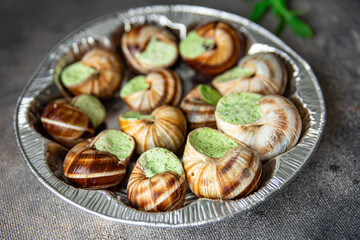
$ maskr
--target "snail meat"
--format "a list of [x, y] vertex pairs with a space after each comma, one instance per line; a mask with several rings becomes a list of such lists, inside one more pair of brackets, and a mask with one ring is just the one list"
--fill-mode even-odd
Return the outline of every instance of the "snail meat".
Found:
[[180, 161], [175, 154], [168, 150], [163, 148], [152, 148], [141, 155], [137, 161], [135, 166], [130, 176], [127, 187], [127, 194], [129, 202], [133, 207], [143, 211], [154, 212], [161, 212], [175, 210], [183, 206], [185, 198], [185, 192], [186, 188], [185, 181], [185, 175], [183, 167]]
[[121, 40], [121, 46], [126, 62], [136, 71], [143, 74], [155, 69], [171, 67], [176, 62], [178, 55], [177, 41], [175, 36], [170, 32], [160, 27], [153, 25], [141, 25], [132, 28], [129, 32], [124, 33]]
[[186, 119], [182, 112], [178, 108], [166, 105], [164, 105], [155, 109], [150, 115], [142, 115], [141, 113], [132, 111], [119, 115], [119, 121], [121, 130], [133, 137], [136, 142], [136, 150], [138, 154], [141, 154], [150, 148], [161, 147], [168, 149], [175, 152], [181, 145], [185, 139], [187, 124]]
[[214, 114], [216, 107], [217, 102], [220, 100], [221, 96], [216, 90], [206, 85], [200, 84], [195, 88], [191, 91], [188, 94], [181, 102], [180, 107], [185, 114], [189, 124], [191, 130], [200, 127], [207, 127], [216, 128], [216, 123]]
[[82, 142], [73, 147], [66, 155], [63, 165], [63, 171], [65, 176], [72, 182], [81, 187], [92, 188], [106, 188], [114, 186], [120, 183], [125, 175], [127, 165], [135, 147], [135, 143], [132, 137], [118, 130], [110, 129], [102, 132], [96, 137]]
[[224, 22], [210, 22], [205, 24], [200, 25], [188, 33], [185, 39], [180, 42], [179, 48], [180, 54], [185, 62], [196, 71], [204, 75], [217, 75], [231, 68], [237, 61], [240, 58], [244, 55], [246, 46], [245, 39], [243, 35], [235, 30], [232, 26]]
[[262, 165], [259, 156], [257, 152], [249, 148], [239, 141], [217, 130], [205, 127], [193, 130], [188, 136], [183, 157], [183, 162], [188, 185], [191, 190], [196, 196], [201, 197], [215, 199], [235, 199], [246, 196], [256, 189], [258, 185], [262, 171]]
[[92, 49], [83, 56], [81, 60], [66, 67], [61, 74], [61, 84], [74, 95], [86, 94], [90, 94], [100, 98], [110, 98], [120, 85], [122, 80], [123, 72], [123, 66], [116, 54], [108, 50], [100, 49]]
[[63, 99], [58, 99], [53, 101], [46, 106], [41, 116], [41, 121], [44, 128], [55, 140], [67, 147], [71, 147], [93, 135], [95, 130], [104, 120], [106, 116], [106, 112], [105, 108], [99, 100], [93, 96], [89, 95], [79, 95], [70, 101]]
[[302, 124], [300, 114], [294, 105], [287, 99], [279, 95], [269, 95], [265, 96], [252, 93], [239, 93], [226, 96], [220, 99], [215, 112], [215, 116], [218, 129], [244, 143], [249, 147], [257, 151], [262, 161], [270, 159], [282, 153], [291, 149], [297, 142], [300, 136]]
[[182, 85], [181, 81], [175, 72], [165, 69], [160, 69], [149, 72], [146, 76], [143, 75], [137, 76], [129, 81], [120, 91], [120, 96], [132, 110], [140, 111], [145, 113], [149, 113], [159, 106], [164, 105], [170, 105], [174, 106], [178, 105], [181, 99], [182, 93]]
[[283, 62], [273, 53], [257, 53], [257, 54], [245, 56], [239, 63], [237, 66], [216, 77], [212, 82], [213, 86], [223, 95], [227, 95], [242, 92], [251, 92], [265, 95], [274, 94], [284, 94], [287, 82], [287, 71]]

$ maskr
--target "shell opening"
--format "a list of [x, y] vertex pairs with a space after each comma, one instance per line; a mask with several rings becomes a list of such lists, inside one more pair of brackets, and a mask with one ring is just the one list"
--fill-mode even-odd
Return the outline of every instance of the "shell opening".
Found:
[[135, 55], [137, 58], [142, 64], [146, 64], [152, 66], [165, 66], [169, 64], [174, 61], [177, 57], [177, 51], [176, 47], [172, 44], [166, 43], [162, 41], [157, 40], [156, 37], [152, 37], [146, 48], [143, 52], [137, 52]]
[[119, 160], [120, 161], [125, 160], [126, 158], [130, 156], [134, 148], [135, 143], [132, 138], [128, 135], [118, 130], [108, 130], [98, 138], [96, 140], [94, 144], [96, 150], [108, 152], [116, 156]]
[[151, 115], [143, 115], [139, 112], [133, 111], [129, 111], [129, 112], [122, 114], [120, 117], [124, 119], [131, 120], [137, 120], [146, 119], [150, 119], [154, 120], [154, 117]]
[[214, 83], [218, 83], [231, 81], [240, 78], [247, 78], [251, 77], [254, 73], [255, 72], [254, 70], [250, 68], [245, 68], [235, 67], [218, 76], [213, 80]]
[[222, 120], [230, 123], [239, 124], [248, 124], [252, 123], [261, 118], [263, 114], [259, 106], [259, 101], [262, 97], [262, 95], [250, 93], [237, 93], [239, 94], [234, 94], [223, 97], [219, 102], [217, 106], [216, 113]]
[[143, 168], [145, 174], [148, 179], [160, 173], [169, 171], [174, 172], [185, 179], [185, 175], [183, 167], [180, 161], [175, 154], [168, 150], [163, 148], [152, 148], [144, 153], [140, 156], [139, 161]]
[[95, 97], [91, 95], [84, 94], [78, 96], [73, 99], [72, 104], [73, 106], [77, 108], [81, 111], [87, 114], [93, 125], [95, 127], [99, 126], [104, 120], [106, 116], [106, 110], [100, 100], [99, 100]]
[[224, 134], [219, 131], [209, 128], [198, 128], [191, 133], [189, 137], [190, 143], [196, 150], [210, 157], [215, 158], [220, 158], [224, 156], [229, 150], [239, 145], [235, 140], [225, 134]]
[[126, 84], [121, 90], [120, 93], [120, 97], [125, 97], [134, 93], [137, 92], [149, 89], [150, 88], [150, 84], [146, 83], [146, 79], [144, 75], [140, 75], [133, 78], [128, 82]]
[[215, 43], [213, 39], [207, 39], [200, 36], [195, 32], [197, 31], [193, 31], [189, 33], [185, 39], [181, 41], [179, 46], [181, 54], [186, 57], [191, 58], [195, 58], [209, 50], [215, 49], [216, 47]]
[[68, 66], [62, 71], [61, 75], [62, 83], [66, 86], [73, 86], [78, 84], [84, 81], [93, 75], [97, 73], [96, 69], [93, 68], [85, 65], [81, 62], [80, 61], [72, 64]]

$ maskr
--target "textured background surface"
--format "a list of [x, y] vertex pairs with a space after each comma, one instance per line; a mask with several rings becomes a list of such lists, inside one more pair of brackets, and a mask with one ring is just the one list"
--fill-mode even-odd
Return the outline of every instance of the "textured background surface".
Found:
[[[249, 16], [253, 2], [232, 1], [208, 2], [198, 0], [177, 2], [167, 1], [40, 1], [17, 1], [0, 2], [0, 98], [1, 102], [0, 131], [2, 138], [0, 145], [0, 238], [11, 239], [27, 238], [36, 239], [121, 239], [182, 238], [199, 239], [221, 238], [225, 239], [244, 238], [351, 238], [360, 238], [360, 166], [359, 162], [360, 148], [360, 28], [360, 2], [356, 0], [336, 1], [288, 1], [294, 9], [304, 9], [309, 11], [303, 18], [317, 31], [315, 37], [306, 40], [298, 38], [288, 29], [279, 37], [309, 62], [318, 78], [326, 100], [328, 115], [324, 135], [318, 149], [313, 158], [297, 178], [280, 192], [249, 212], [221, 222], [194, 228], [176, 229], [162, 229], [133, 226], [110, 222], [82, 211], [60, 199], [53, 194], [40, 183], [27, 167], [17, 147], [13, 132], [12, 116], [17, 98], [28, 79], [42, 60], [57, 42], [76, 28], [93, 19], [112, 12], [133, 7], [165, 3], [180, 3], [201, 5], [231, 12], [243, 16]], [[267, 28], [273, 28], [277, 24], [270, 15], [260, 23]]]

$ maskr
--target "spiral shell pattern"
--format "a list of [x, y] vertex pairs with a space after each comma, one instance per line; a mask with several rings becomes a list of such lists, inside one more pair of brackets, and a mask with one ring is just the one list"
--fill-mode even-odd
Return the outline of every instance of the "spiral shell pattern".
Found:
[[216, 75], [221, 73], [232, 67], [237, 61], [240, 58], [244, 55], [246, 46], [245, 39], [243, 35], [235, 30], [232, 26], [225, 22], [211, 22], [198, 26], [195, 30], [198, 35], [206, 39], [210, 39], [214, 40], [215, 46], [213, 50], [208, 50], [202, 54], [194, 58], [189, 58], [183, 55], [181, 56], [187, 64], [192, 68], [198, 72], [205, 75]]
[[242, 68], [250, 69], [252, 73], [250, 75], [234, 79], [229, 81], [223, 82], [219, 82], [213, 81], [212, 83], [217, 90], [223, 95], [227, 95], [242, 92], [250, 92], [257, 93], [265, 95], [276, 94], [284, 94], [287, 83], [287, 71], [283, 62], [279, 58], [279, 57], [272, 53], [257, 53], [257, 54], [245, 56], [239, 63], [237, 67]]
[[81, 60], [82, 64], [86, 66], [91, 67], [97, 70], [97, 73], [92, 75], [87, 79], [78, 84], [71, 86], [66, 87], [73, 95], [88, 94], [93, 95], [100, 98], [107, 98], [111, 97], [118, 88], [122, 81], [123, 71], [123, 66], [119, 58], [112, 52], [108, 50], [100, 49], [92, 49], [83, 56]]
[[207, 127], [216, 128], [216, 123], [214, 114], [216, 106], [206, 103], [202, 98], [198, 86], [188, 93], [188, 95], [181, 101], [180, 107], [185, 114], [189, 124], [190, 129], [193, 129], [201, 127]]
[[191, 190], [196, 196], [201, 197], [215, 199], [235, 199], [243, 197], [249, 194], [257, 188], [262, 172], [262, 165], [257, 152], [252, 150], [241, 143], [237, 141], [239, 145], [231, 149], [221, 158], [212, 158], [196, 150], [189, 141], [190, 133], [186, 144], [183, 158], [183, 162], [188, 185]]
[[130, 176], [127, 187], [127, 194], [130, 205], [142, 211], [155, 212], [161, 212], [175, 210], [181, 207], [185, 200], [185, 189], [186, 191], [185, 180], [180, 176], [173, 172], [162, 172], [148, 179], [145, 174], [142, 166], [138, 160]]
[[74, 107], [65, 99], [59, 99], [54, 101], [47, 105], [43, 112], [41, 116], [41, 122], [45, 130], [58, 142], [67, 147], [71, 147], [93, 135], [95, 130], [89, 118], [85, 113]]
[[129, 32], [124, 33], [121, 40], [121, 45], [124, 56], [127, 63], [136, 71], [140, 73], [147, 73], [152, 70], [160, 68], [165, 68], [169, 67], [173, 65], [177, 59], [177, 57], [167, 64], [158, 66], [147, 64], [140, 62], [136, 55], [144, 51], [152, 38], [156, 38], [156, 40], [168, 44], [173, 45], [176, 50], [176, 56], [178, 56], [177, 43], [176, 37], [170, 32], [160, 27], [153, 25], [141, 25], [132, 28]]
[[146, 75], [145, 82], [150, 85], [149, 89], [138, 91], [122, 98], [131, 109], [145, 113], [149, 113], [159, 106], [164, 105], [170, 105], [174, 106], [178, 105], [181, 99], [182, 93], [182, 85], [181, 81], [175, 72], [165, 69], [159, 69], [151, 72]]
[[67, 153], [63, 166], [64, 175], [72, 182], [81, 187], [94, 188], [106, 188], [114, 186], [121, 182], [126, 173], [126, 167], [125, 163], [128, 161], [121, 161], [113, 154], [102, 151], [98, 151], [92, 148], [92, 140], [88, 140], [78, 144]]
[[[291, 149], [298, 142], [301, 132], [302, 124], [300, 115], [294, 104], [284, 97], [277, 95], [267, 95], [260, 99], [258, 104], [263, 114], [263, 116], [254, 122], [249, 124], [243, 124], [245, 125], [230, 123], [225, 121], [219, 117], [215, 110], [215, 116], [218, 129], [246, 144], [248, 146], [258, 152], [262, 161], [270, 159], [282, 153]], [[221, 104], [221, 99], [217, 105]]]
[[136, 150], [138, 154], [141, 154], [147, 150], [154, 147], [162, 147], [174, 152], [179, 148], [185, 139], [187, 124], [185, 117], [179, 109], [166, 105], [164, 105], [154, 110], [151, 114], [154, 119], [128, 119], [119, 117], [120, 126], [121, 130], [133, 137], [136, 142]]

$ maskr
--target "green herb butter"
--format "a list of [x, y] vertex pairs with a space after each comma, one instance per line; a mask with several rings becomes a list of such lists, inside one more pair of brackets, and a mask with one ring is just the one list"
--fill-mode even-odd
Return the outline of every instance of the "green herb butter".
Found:
[[176, 173], [184, 178], [185, 178], [185, 175], [182, 164], [175, 154], [168, 150], [163, 148], [152, 148], [141, 155], [139, 159], [140, 164], [143, 166], [146, 177], [150, 178], [162, 172], [171, 171]]
[[259, 101], [262, 97], [262, 95], [250, 93], [237, 93], [239, 94], [234, 94], [224, 97], [219, 101], [216, 112], [221, 119], [227, 122], [238, 124], [249, 124], [257, 120], [263, 116], [262, 112], [258, 104]]
[[153, 37], [148, 44], [146, 49], [142, 52], [135, 55], [137, 58], [141, 63], [153, 66], [164, 66], [170, 64], [177, 58], [177, 50], [175, 46], [174, 45], [165, 43], [161, 41], [159, 41], [154, 37]]
[[207, 39], [200, 36], [195, 32], [197, 31], [193, 31], [189, 33], [188, 33], [185, 39], [181, 41], [179, 47], [181, 54], [189, 58], [195, 58], [204, 53], [205, 53], [207, 48], [211, 48], [215, 43], [213, 39]]
[[118, 130], [109, 130], [100, 137], [95, 143], [95, 149], [99, 151], [105, 151], [110, 153], [114, 155], [121, 161], [123, 160], [130, 155], [132, 150], [134, 147], [134, 143], [128, 135]]
[[233, 80], [239, 78], [241, 78], [249, 76], [253, 73], [253, 70], [248, 68], [243, 68], [235, 67], [218, 76], [214, 79], [214, 82], [217, 83], [225, 82]]
[[133, 78], [121, 89], [120, 93], [120, 97], [125, 97], [139, 91], [145, 90], [149, 88], [150, 86], [149, 84], [145, 82], [145, 77], [144, 75], [140, 75]]
[[106, 116], [106, 110], [102, 103], [95, 97], [90, 95], [84, 94], [75, 98], [75, 100], [72, 105], [88, 115], [94, 127], [96, 127], [101, 124], [104, 120]]
[[71, 86], [76, 85], [84, 81], [90, 77], [90, 76], [96, 72], [96, 70], [95, 69], [84, 65], [80, 62], [76, 62], [68, 66], [62, 71], [61, 75], [62, 83], [66, 86]]
[[224, 156], [228, 150], [237, 146], [238, 146], [238, 143], [228, 136], [220, 132], [210, 128], [199, 128], [191, 133], [190, 138], [190, 142], [193, 147], [200, 152], [210, 157], [216, 158], [220, 158]]
[[143, 115], [139, 112], [134, 111], [130, 111], [121, 115], [121, 118], [130, 120], [134, 120], [149, 119], [153, 119], [155, 118], [151, 115]]

